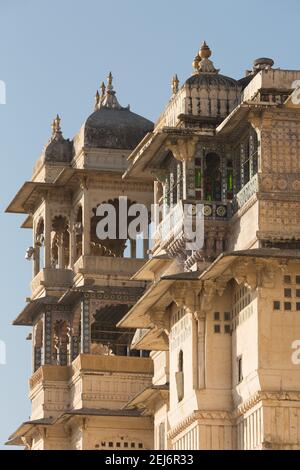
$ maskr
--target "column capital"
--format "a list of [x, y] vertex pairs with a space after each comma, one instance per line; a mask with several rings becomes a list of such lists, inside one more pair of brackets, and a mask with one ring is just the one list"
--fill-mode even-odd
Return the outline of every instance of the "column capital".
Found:
[[195, 136], [191, 137], [175, 137], [168, 139], [166, 143], [166, 147], [171, 151], [176, 160], [182, 161], [188, 161], [193, 159], [195, 152], [196, 145], [199, 139]]

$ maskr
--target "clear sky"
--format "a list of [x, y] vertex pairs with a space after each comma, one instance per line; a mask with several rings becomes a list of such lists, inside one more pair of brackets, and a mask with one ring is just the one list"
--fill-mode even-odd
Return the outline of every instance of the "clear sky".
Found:
[[5, 341], [7, 349], [7, 364], [0, 366], [0, 444], [30, 415], [30, 409], [27, 394], [27, 382], [31, 372], [31, 343], [25, 339], [29, 331], [23, 327], [12, 327], [11, 322], [25, 305], [25, 298], [29, 296], [31, 263], [24, 260], [25, 250], [31, 243], [31, 232], [19, 228], [24, 217], [4, 214], [4, 209], [23, 182], [31, 177], [31, 170], [51, 132], [50, 123], [57, 113], [61, 114], [63, 135], [72, 138], [88, 115], [92, 112], [95, 92], [101, 81], [112, 71], [118, 98], [123, 107], [129, 103], [133, 111], [153, 120], [157, 118], [169, 98], [171, 77], [176, 72], [181, 82], [193, 72], [191, 64], [201, 42], [205, 39], [213, 51], [212, 60], [224, 75], [241, 78], [257, 57], [272, 57], [277, 68], [300, 69], [299, 42], [300, 1], [296, 0], [216, 0], [212, 2], [199, 0], [83, 0], [0, 0], [0, 79], [6, 83], [7, 103], [0, 106], [0, 141], [1, 175], [0, 215], [1, 219], [1, 295], [0, 340]]

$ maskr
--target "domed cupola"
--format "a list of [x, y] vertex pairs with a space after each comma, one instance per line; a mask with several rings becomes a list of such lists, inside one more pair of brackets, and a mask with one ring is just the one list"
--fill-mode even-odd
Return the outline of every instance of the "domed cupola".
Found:
[[129, 107], [122, 107], [118, 101], [112, 84], [113, 74], [109, 73], [107, 85], [101, 84], [101, 94], [97, 91], [96, 96], [95, 111], [87, 119], [83, 127], [83, 141], [84, 147], [117, 149], [130, 150], [134, 149], [147, 133], [152, 131], [154, 126], [152, 122], [139, 115], [131, 112]]
[[191, 127], [198, 128], [205, 130], [214, 130], [216, 126], [222, 122], [238, 104], [240, 100], [242, 85], [235, 79], [220, 74], [210, 59], [211, 51], [205, 40], [193, 62], [194, 72], [179, 88], [179, 81], [177, 75], [174, 76], [172, 82], [172, 96], [163, 115], [158, 123], [159, 126]]
[[223, 118], [227, 116], [238, 103], [240, 98], [241, 88], [237, 80], [220, 74], [218, 69], [215, 68], [213, 63], [210, 59], [211, 51], [205, 40], [200, 49], [193, 62], [194, 71], [193, 75], [186, 80], [185, 84], [190, 91], [190, 99], [191, 97], [190, 110], [191, 114], [197, 114], [200, 116], [210, 118]]
[[44, 162], [49, 163], [64, 163], [68, 164], [72, 159], [72, 143], [69, 139], [65, 139], [63, 136], [60, 125], [61, 120], [58, 114], [52, 124], [52, 135], [48, 143], [45, 147], [43, 153]]

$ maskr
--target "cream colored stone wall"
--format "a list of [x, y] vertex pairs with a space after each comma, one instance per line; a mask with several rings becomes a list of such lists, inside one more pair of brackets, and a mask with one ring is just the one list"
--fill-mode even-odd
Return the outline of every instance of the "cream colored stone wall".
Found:
[[152, 381], [154, 385], [161, 385], [165, 384], [169, 382], [169, 351], [154, 351], [150, 353], [150, 357], [152, 358], [153, 362], [154, 369], [154, 373]]

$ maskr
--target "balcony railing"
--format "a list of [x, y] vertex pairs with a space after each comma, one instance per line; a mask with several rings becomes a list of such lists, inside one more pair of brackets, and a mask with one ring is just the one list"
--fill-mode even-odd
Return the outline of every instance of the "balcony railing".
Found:
[[111, 257], [100, 256], [84, 255], [77, 260], [74, 265], [74, 273], [91, 274], [98, 274], [107, 275], [107, 273], [124, 276], [131, 276], [140, 269], [145, 262], [144, 259], [131, 258]]
[[232, 209], [234, 213], [235, 212], [243, 206], [258, 190], [258, 176], [256, 173], [243, 188], [238, 192], [234, 198], [232, 205]]
[[73, 277], [73, 272], [68, 269], [44, 268], [34, 277], [31, 283], [31, 290], [33, 295], [41, 289], [46, 288], [53, 288], [68, 287], [72, 285]]

